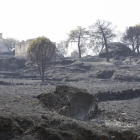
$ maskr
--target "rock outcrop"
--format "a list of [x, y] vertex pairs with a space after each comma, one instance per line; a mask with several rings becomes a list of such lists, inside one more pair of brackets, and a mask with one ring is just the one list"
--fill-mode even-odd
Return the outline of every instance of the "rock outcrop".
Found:
[[106, 129], [106, 133], [103, 127], [98, 127], [95, 125], [88, 125], [83, 122], [78, 121], [61, 117], [54, 117], [50, 115], [42, 115], [38, 117], [34, 115], [30, 116], [30, 117], [26, 115], [22, 116], [20, 115], [15, 116], [17, 117], [6, 117], [0, 116], [0, 139], [3, 140], [139, 140], [140, 136], [134, 133], [130, 130], [119, 131], [109, 130]]
[[62, 115], [63, 115], [74, 118], [82, 120], [91, 112], [96, 112], [98, 109], [98, 102], [96, 97], [90, 94], [85, 90], [76, 88], [74, 87], [63, 85], [61, 86], [57, 86], [55, 91], [52, 91], [48, 93], [43, 93], [37, 96], [37, 97], [44, 106], [48, 109], [52, 111], [54, 111]]
[[[109, 43], [108, 46], [108, 54], [110, 58], [115, 57], [113, 58], [117, 57], [117, 59], [119, 58], [116, 56], [121, 56], [125, 57], [130, 56], [131, 52], [131, 49], [126, 46], [125, 44], [118, 42], [111, 42], [113, 43]], [[100, 52], [99, 57], [104, 58], [106, 58], [106, 49], [103, 49], [101, 53]]]
[[103, 70], [105, 71], [101, 71], [97, 72], [95, 77], [97, 78], [104, 79], [109, 79], [113, 76], [114, 72], [114, 70]]

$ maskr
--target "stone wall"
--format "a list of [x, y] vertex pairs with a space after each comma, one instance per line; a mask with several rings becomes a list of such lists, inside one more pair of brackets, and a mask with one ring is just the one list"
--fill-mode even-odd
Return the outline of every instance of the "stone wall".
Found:
[[126, 90], [120, 91], [117, 92], [111, 91], [104, 92], [100, 92], [95, 95], [99, 100], [99, 102], [103, 101], [107, 101], [120, 100], [126, 100], [135, 98], [140, 97], [140, 89], [134, 89], [136, 90], [130, 89]]

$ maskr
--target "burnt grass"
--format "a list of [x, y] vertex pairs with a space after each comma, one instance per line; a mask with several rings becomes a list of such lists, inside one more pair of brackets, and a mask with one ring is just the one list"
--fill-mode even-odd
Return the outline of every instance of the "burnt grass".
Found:
[[[1, 68], [0, 77], [0, 140], [61, 140], [84, 140], [117, 139], [121, 140], [130, 139], [136, 139], [140, 134], [140, 84], [138, 80], [133, 77], [133, 73], [138, 72], [139, 70], [139, 65], [134, 60], [132, 64], [135, 66], [130, 66], [127, 61], [127, 57], [120, 65], [115, 65], [113, 58], [109, 64], [105, 63], [105, 59], [96, 57], [88, 57], [90, 58], [74, 59], [69, 58], [48, 64], [45, 74], [46, 79], [44, 83], [41, 82], [38, 74], [37, 69], [29, 67], [28, 65], [22, 68], [13, 70], [5, 69]], [[100, 111], [97, 116], [93, 119], [87, 120], [86, 121], [78, 120], [66, 117], [48, 109], [44, 108], [40, 103], [36, 96], [44, 92], [54, 90], [56, 87], [56, 85], [66, 85], [73, 86], [79, 88], [85, 89], [91, 94], [95, 95], [99, 99], [99, 103], [98, 103]], [[119, 70], [120, 78], [124, 76], [124, 71], [130, 72], [130, 75], [126, 75], [128, 79], [123, 80], [123, 78], [117, 80], [115, 74], [119, 72], [116, 70]], [[108, 76], [104, 76], [103, 72], [104, 73], [108, 73]], [[113, 71], [110, 76], [108, 71]], [[132, 76], [129, 79], [128, 76]], [[129, 67], [127, 70], [126, 66]], [[99, 72], [100, 76], [98, 77]], [[121, 67], [122, 71], [120, 71]]]

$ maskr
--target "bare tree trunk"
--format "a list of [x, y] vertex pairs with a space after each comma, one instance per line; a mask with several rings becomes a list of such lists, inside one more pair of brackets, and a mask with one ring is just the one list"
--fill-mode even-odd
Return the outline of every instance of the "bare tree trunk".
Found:
[[78, 41], [78, 46], [79, 54], [79, 58], [81, 58], [81, 54], [80, 41], [80, 36], [79, 34]]
[[42, 48], [42, 59], [41, 64], [42, 62], [41, 67], [42, 67], [41, 72], [42, 70], [41, 75], [41, 79], [43, 83], [44, 81], [44, 74], [45, 67], [44, 64], [45, 66], [44, 62], [45, 64], [44, 56], [44, 50]]
[[137, 42], [136, 48], [139, 56], [140, 53], [139, 50], [139, 41], [137, 37]]
[[139, 50], [139, 46], [136, 46], [136, 47], [138, 54], [140, 54]]
[[108, 46], [106, 42], [105, 44], [106, 50], [106, 54], [107, 62], [109, 62], [108, 50]]
[[133, 41], [132, 47], [134, 54], [135, 52], [135, 50], [134, 43]]
[[102, 32], [103, 37], [106, 49], [106, 57], [108, 63], [109, 61], [108, 50], [108, 46], [106, 38], [104, 32], [102, 28], [100, 28]]

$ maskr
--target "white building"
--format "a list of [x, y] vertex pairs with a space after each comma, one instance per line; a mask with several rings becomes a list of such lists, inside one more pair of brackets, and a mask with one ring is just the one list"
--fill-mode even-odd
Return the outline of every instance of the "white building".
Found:
[[30, 44], [34, 39], [28, 39], [27, 41], [23, 41], [19, 43], [18, 42], [15, 46], [15, 56], [20, 57], [26, 58], [27, 56], [27, 51]]

